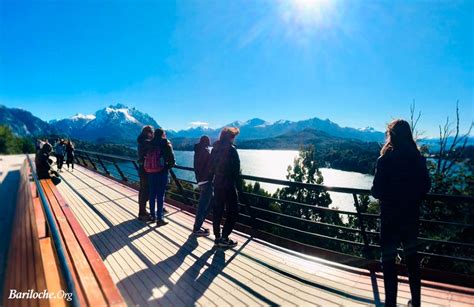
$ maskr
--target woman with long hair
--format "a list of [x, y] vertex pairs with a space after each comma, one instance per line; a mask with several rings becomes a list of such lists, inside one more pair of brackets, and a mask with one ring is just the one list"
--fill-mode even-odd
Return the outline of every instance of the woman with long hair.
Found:
[[74, 169], [74, 144], [70, 141], [72, 140], [68, 140], [66, 144], [66, 164], [69, 171], [70, 168], [70, 164], [72, 167], [72, 172]]
[[152, 220], [149, 214], [146, 210], [146, 204], [149, 199], [149, 191], [148, 176], [144, 169], [144, 162], [146, 153], [145, 146], [145, 142], [149, 141], [153, 139], [154, 131], [153, 127], [149, 125], [143, 127], [140, 134], [137, 138], [138, 169], [139, 179], [139, 187], [138, 202], [139, 206], [138, 219], [142, 221], [147, 221]]
[[[240, 168], [240, 161], [238, 153], [234, 145], [234, 140], [239, 133], [239, 129], [234, 127], [226, 127], [221, 131], [219, 140], [215, 142], [211, 153], [210, 172], [210, 179], [213, 183], [214, 193], [213, 218], [213, 229], [215, 237], [215, 245], [219, 247], [234, 247], [238, 243], [228, 238], [234, 227], [238, 217], [238, 199], [237, 190], [239, 182]], [[226, 217], [224, 226], [222, 230], [222, 236], [220, 224], [223, 216], [224, 206], [226, 210]]]
[[146, 153], [144, 163], [144, 169], [148, 176], [150, 213], [152, 222], [156, 221], [157, 226], [162, 226], [167, 224], [168, 222], [164, 220], [164, 201], [169, 171], [175, 164], [175, 158], [171, 143], [166, 137], [166, 134], [164, 130], [160, 128], [156, 128], [154, 132], [154, 136], [152, 140], [145, 142]]
[[396, 265], [397, 247], [401, 241], [405, 256], [405, 262], [408, 270], [410, 287], [412, 298], [409, 303], [413, 306], [420, 306], [421, 296], [421, 271], [417, 251], [417, 239], [419, 228], [420, 203], [424, 195], [429, 191], [431, 184], [426, 164], [426, 160], [421, 154], [413, 138], [409, 123], [401, 118], [393, 121], [388, 125], [386, 133], [386, 141], [381, 151], [381, 155], [378, 159], [371, 193], [374, 197], [380, 200], [380, 213], [381, 227], [380, 240], [385, 291], [385, 306], [396, 306], [398, 279]]

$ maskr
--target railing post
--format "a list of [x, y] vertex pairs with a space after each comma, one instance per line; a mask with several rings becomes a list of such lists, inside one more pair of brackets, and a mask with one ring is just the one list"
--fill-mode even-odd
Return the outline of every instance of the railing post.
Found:
[[170, 168], [169, 172], [177, 187], [179, 191], [183, 197], [187, 205], [193, 206], [192, 202], [190, 201], [185, 192], [181, 184], [177, 178], [173, 170], [171, 169]]
[[364, 243], [364, 247], [363, 251], [364, 255], [365, 258], [369, 259], [369, 249], [370, 249], [367, 235], [365, 229], [365, 227], [363, 219], [361, 212], [360, 205], [357, 196], [357, 194], [353, 194], [354, 204], [355, 205], [358, 219], [360, 228], [361, 228], [361, 232]]
[[123, 181], [128, 181], [128, 179], [124, 174], [116, 162], [115, 159], [112, 158], [112, 161], [115, 167], [119, 173]]
[[85, 153], [85, 154], [87, 158], [90, 162], [93, 167], [96, 171], [98, 170], [95, 164], [87, 153]]
[[139, 171], [139, 168], [136, 162], [134, 161], [132, 161], [133, 164], [138, 174]]
[[102, 168], [103, 168], [107, 175], [110, 175], [110, 172], [108, 170], [100, 157], [100, 155], [96, 154], [96, 156]]
[[87, 164], [83, 156], [81, 155], [80, 157], [83, 162], [84, 167], [87, 167]]

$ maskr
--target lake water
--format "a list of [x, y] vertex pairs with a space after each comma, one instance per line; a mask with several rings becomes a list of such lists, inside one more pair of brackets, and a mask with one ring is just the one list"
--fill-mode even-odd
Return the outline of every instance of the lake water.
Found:
[[[242, 174], [269, 178], [286, 180], [287, 169], [289, 165], [293, 165], [293, 161], [298, 155], [298, 151], [284, 150], [238, 150], [241, 162]], [[338, 187], [370, 189], [374, 176], [358, 173], [325, 168], [320, 168], [324, 179], [324, 185]], [[331, 192], [332, 206], [347, 211], [355, 211], [353, 203], [353, 196], [350, 194]], [[190, 151], [175, 151], [176, 159], [178, 165], [192, 167], [193, 165], [193, 157], [194, 153]], [[190, 180], [195, 180], [193, 172], [176, 170], [176, 173], [179, 178]], [[261, 183], [261, 187], [270, 192], [275, 192], [277, 188], [282, 187], [274, 184]]]

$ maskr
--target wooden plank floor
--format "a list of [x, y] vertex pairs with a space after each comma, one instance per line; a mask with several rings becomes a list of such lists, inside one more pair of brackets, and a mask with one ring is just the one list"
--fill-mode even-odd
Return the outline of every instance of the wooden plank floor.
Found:
[[[194, 216], [167, 204], [169, 224], [158, 228], [135, 219], [138, 208], [136, 191], [84, 168], [78, 166], [73, 173], [66, 171], [62, 172], [63, 182], [57, 186], [100, 254], [127, 303], [131, 305], [220, 306], [297, 305], [301, 306], [316, 305], [328, 306], [333, 305], [374, 305], [383, 299], [383, 281], [380, 275], [369, 277], [361, 270], [346, 267], [342, 265], [292, 252], [252, 238], [245, 234], [235, 233], [232, 237], [240, 243], [236, 248], [227, 250], [213, 248], [213, 241], [209, 238], [196, 238], [190, 235]], [[422, 298], [424, 305], [467, 306], [474, 304], [473, 296], [423, 287]], [[398, 303], [405, 304], [410, 297], [408, 285], [400, 282]]]

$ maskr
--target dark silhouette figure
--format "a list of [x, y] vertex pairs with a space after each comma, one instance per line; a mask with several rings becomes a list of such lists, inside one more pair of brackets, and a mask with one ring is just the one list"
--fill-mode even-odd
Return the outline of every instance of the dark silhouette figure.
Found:
[[208, 136], [201, 136], [199, 143], [194, 146], [194, 170], [196, 179], [200, 192], [200, 196], [193, 229], [193, 234], [199, 236], [209, 236], [209, 230], [205, 228], [202, 228], [203, 223], [211, 208], [211, 204], [213, 196], [212, 182], [209, 179], [210, 160], [211, 156], [210, 151], [209, 153], [210, 140]]
[[381, 155], [378, 159], [371, 195], [380, 200], [380, 208], [381, 228], [380, 243], [382, 251], [382, 260], [385, 289], [385, 306], [396, 306], [398, 280], [395, 260], [399, 243], [402, 243], [409, 275], [410, 288], [412, 297], [411, 302], [412, 306], [420, 306], [421, 296], [421, 274], [420, 265], [417, 253], [417, 239], [419, 228], [419, 204], [424, 195], [429, 191], [431, 183], [426, 165], [426, 160], [420, 153], [413, 138], [409, 123], [403, 120], [394, 120], [388, 126], [386, 134], [386, 142], [381, 151]]
[[[221, 131], [219, 140], [215, 142], [211, 154], [210, 176], [209, 178], [213, 183], [215, 200], [213, 210], [213, 229], [215, 237], [215, 242], [216, 246], [225, 247], [232, 247], [237, 245], [237, 242], [230, 240], [229, 237], [234, 227], [237, 220], [239, 211], [237, 189], [239, 184], [240, 166], [240, 161], [238, 153], [233, 143], [236, 137], [239, 133], [239, 128], [227, 127]], [[226, 208], [226, 220], [221, 234], [220, 223], [223, 217], [224, 207]]]
[[48, 143], [44, 143], [40, 150], [36, 155], [35, 160], [36, 171], [38, 179], [51, 179], [55, 185], [60, 184], [61, 180], [58, 173], [52, 169], [52, 165], [53, 161], [49, 157], [52, 151], [52, 146]]
[[54, 148], [56, 159], [57, 168], [59, 172], [62, 172], [62, 167], [64, 162], [64, 158], [66, 151], [66, 146], [64, 142], [64, 140], [60, 139], [59, 138], [55, 144]]
[[149, 190], [148, 177], [144, 169], [144, 161], [146, 153], [145, 147], [144, 145], [146, 141], [150, 141], [153, 137], [154, 132], [152, 127], [148, 125], [149, 126], [144, 126], [140, 134], [137, 139], [138, 168], [139, 180], [139, 191], [138, 200], [139, 208], [138, 219], [143, 221], [147, 221], [151, 219], [150, 215], [146, 210], [146, 204], [149, 199]]
[[69, 171], [71, 165], [72, 169], [73, 171], [74, 169], [74, 158], [75, 152], [74, 154], [75, 149], [74, 148], [74, 144], [70, 141], [72, 140], [68, 140], [66, 144], [66, 164]]

